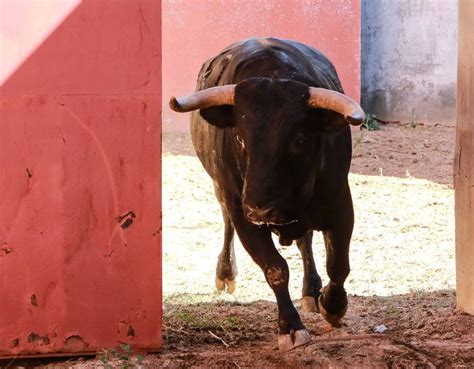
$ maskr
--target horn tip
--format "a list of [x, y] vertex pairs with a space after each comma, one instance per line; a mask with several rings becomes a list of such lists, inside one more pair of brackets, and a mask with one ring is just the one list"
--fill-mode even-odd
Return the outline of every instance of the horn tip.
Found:
[[362, 111], [358, 111], [346, 116], [345, 119], [352, 125], [356, 126], [360, 125], [364, 122], [365, 118], [365, 113]]
[[184, 111], [182, 107], [179, 103], [177, 99], [173, 96], [172, 96], [169, 101], [169, 105], [170, 109], [176, 112], [182, 112]]

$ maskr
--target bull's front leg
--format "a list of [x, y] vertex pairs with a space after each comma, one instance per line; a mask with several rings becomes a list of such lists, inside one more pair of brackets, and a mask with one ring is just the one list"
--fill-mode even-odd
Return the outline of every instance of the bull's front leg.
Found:
[[350, 271], [349, 258], [349, 248], [353, 227], [354, 219], [352, 202], [349, 187], [347, 191], [344, 195], [345, 200], [330, 228], [330, 229], [323, 231], [325, 245], [326, 247], [326, 263], [327, 273], [330, 280], [326, 286], [322, 289], [322, 293], [318, 299], [318, 305], [320, 312], [323, 316], [333, 327], [341, 327], [340, 319], [346, 314], [348, 302], [346, 292], [344, 288], [344, 283]]
[[277, 301], [278, 311], [278, 323], [279, 327], [278, 346], [281, 351], [287, 351], [299, 346], [309, 343], [311, 340], [309, 333], [305, 328], [291, 300], [288, 288], [289, 276], [289, 271], [288, 266], [284, 258], [278, 252], [272, 240], [270, 230], [266, 227], [260, 227], [252, 224], [247, 221], [241, 216], [237, 216], [233, 220], [237, 233], [244, 247], [251, 257], [260, 267], [264, 273], [267, 282], [274, 292]]

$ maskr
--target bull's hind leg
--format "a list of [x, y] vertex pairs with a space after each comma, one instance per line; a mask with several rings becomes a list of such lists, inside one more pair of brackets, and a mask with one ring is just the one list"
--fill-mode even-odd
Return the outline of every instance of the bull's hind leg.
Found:
[[319, 312], [317, 304], [317, 300], [320, 294], [320, 290], [322, 287], [321, 279], [317, 272], [314, 260], [312, 248], [312, 244], [313, 232], [311, 231], [306, 233], [304, 237], [300, 238], [296, 242], [302, 256], [304, 272], [302, 293], [301, 308], [303, 312]]
[[216, 288], [220, 291], [226, 290], [229, 294], [235, 292], [236, 283], [235, 279], [237, 275], [237, 268], [234, 247], [234, 227], [230, 219], [224, 206], [221, 206], [222, 210], [225, 228], [224, 235], [224, 241], [222, 250], [218, 257], [215, 282]]
[[340, 320], [346, 313], [348, 302], [346, 292], [344, 288], [344, 283], [350, 271], [349, 260], [349, 247], [353, 226], [353, 213], [352, 202], [349, 190], [347, 190], [345, 201], [342, 201], [345, 205], [340, 213], [338, 219], [331, 228], [323, 232], [327, 255], [326, 260], [327, 273], [330, 280], [328, 284], [322, 289], [322, 293], [318, 299], [318, 304], [320, 312], [327, 321], [334, 327], [340, 327]]

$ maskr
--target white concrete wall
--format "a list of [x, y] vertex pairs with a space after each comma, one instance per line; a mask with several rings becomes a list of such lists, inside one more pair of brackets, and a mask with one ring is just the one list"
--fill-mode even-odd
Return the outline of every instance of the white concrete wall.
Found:
[[410, 122], [414, 121], [432, 124], [454, 124], [456, 117], [456, 88], [458, 9], [457, 0], [362, 0], [362, 105], [367, 113], [372, 113], [383, 119]]

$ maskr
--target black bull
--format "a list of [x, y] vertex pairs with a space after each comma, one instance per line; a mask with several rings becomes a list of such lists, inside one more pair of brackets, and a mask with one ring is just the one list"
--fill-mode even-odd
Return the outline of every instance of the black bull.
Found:
[[[196, 93], [169, 101], [171, 108], [179, 112], [193, 111], [191, 119], [192, 140], [198, 156], [214, 183], [216, 196], [221, 206], [225, 225], [224, 244], [217, 263], [216, 282], [217, 289], [233, 292], [237, 273], [233, 245], [234, 228], [245, 249], [264, 272], [265, 278], [275, 294], [278, 306], [279, 348], [285, 351], [309, 342], [310, 338], [291, 300], [288, 288], [289, 272], [287, 263], [277, 250], [272, 240], [271, 232], [278, 234], [280, 244], [289, 245], [295, 240], [302, 256], [304, 271], [302, 308], [307, 311], [319, 311], [332, 326], [338, 326], [347, 308], [347, 297], [343, 284], [349, 273], [349, 245], [353, 227], [353, 206], [347, 178], [351, 159], [351, 134], [348, 124], [361, 124], [365, 114], [354, 101], [344, 95], [334, 66], [321, 52], [300, 43], [270, 38], [246, 40], [232, 45], [204, 64], [199, 74]], [[311, 247], [313, 230], [323, 231], [327, 255], [326, 265], [329, 282], [324, 288], [315, 266]]]

